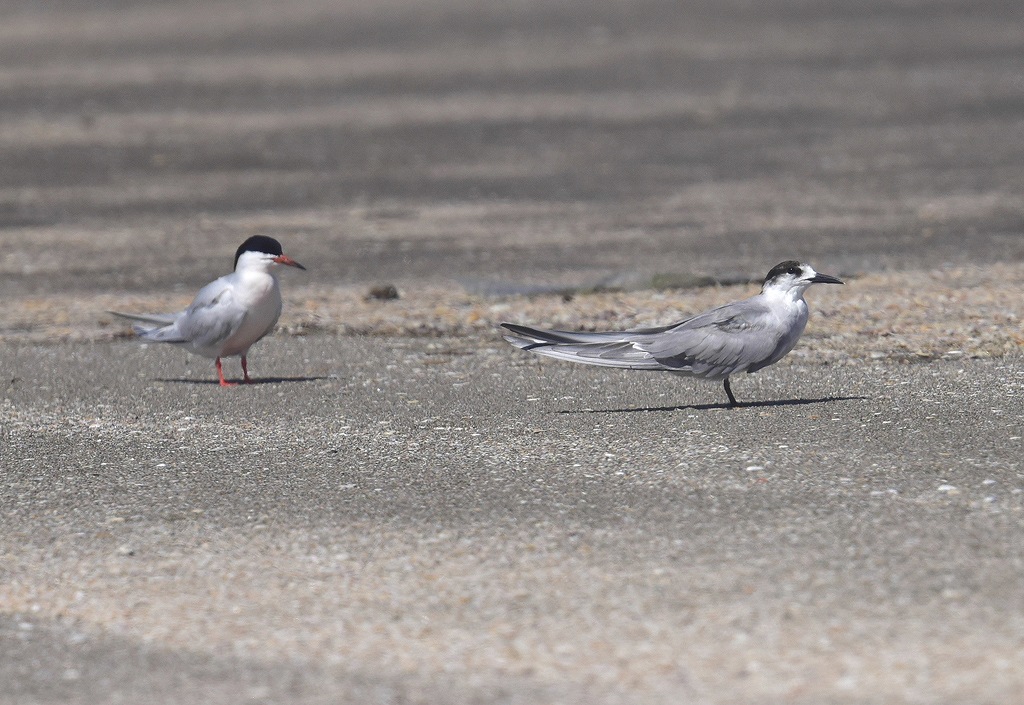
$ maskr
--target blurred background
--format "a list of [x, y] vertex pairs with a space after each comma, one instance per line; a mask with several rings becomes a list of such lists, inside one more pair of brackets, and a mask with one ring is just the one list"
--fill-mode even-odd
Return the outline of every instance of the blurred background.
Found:
[[59, 292], [191, 290], [227, 269], [235, 246], [254, 231], [273, 235], [310, 268], [311, 284], [458, 284], [477, 289], [588, 284], [651, 274], [759, 277], [781, 258], [807, 259], [821, 270], [844, 273], [1022, 260], [1024, 242], [1024, 5], [1014, 0], [502, 0], [344, 0], [145, 2], [4, 1], [0, 15], [0, 295], [13, 296]]

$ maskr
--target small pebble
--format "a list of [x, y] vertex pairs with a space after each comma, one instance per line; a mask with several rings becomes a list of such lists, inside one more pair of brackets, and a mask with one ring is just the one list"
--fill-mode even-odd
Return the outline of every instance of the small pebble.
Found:
[[399, 292], [396, 286], [392, 284], [383, 284], [373, 286], [369, 289], [365, 300], [395, 300], [400, 298]]

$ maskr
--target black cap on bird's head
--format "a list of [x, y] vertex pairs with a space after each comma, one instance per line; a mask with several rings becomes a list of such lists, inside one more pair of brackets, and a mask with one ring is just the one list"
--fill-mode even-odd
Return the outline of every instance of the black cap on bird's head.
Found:
[[259, 252], [275, 256], [279, 256], [284, 253], [282, 247], [276, 239], [262, 235], [256, 235], [249, 238], [238, 247], [235, 254], [234, 265], [237, 266], [238, 260], [244, 252]]
[[802, 267], [801, 263], [795, 260], [787, 260], [776, 265], [769, 271], [764, 280], [764, 283], [785, 275], [798, 276], [802, 273]]
[[281, 244], [275, 239], [271, 237], [262, 235], [256, 235], [250, 237], [239, 246], [236, 251], [233, 265], [237, 268], [239, 258], [246, 252], [256, 252], [266, 254], [272, 256], [275, 262], [297, 267], [301, 269], [306, 269], [302, 265], [283, 254], [283, 250]]
[[830, 275], [817, 273], [813, 268], [806, 264], [793, 260], [788, 260], [778, 264], [770, 270], [764, 280], [763, 286], [773, 282], [781, 283], [784, 279], [793, 282], [803, 282], [807, 285], [814, 283], [825, 283], [842, 284], [843, 282], [837, 278]]

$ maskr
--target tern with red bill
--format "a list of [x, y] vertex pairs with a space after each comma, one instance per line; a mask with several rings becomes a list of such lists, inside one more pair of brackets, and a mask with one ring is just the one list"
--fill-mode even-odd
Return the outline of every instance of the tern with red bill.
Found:
[[754, 372], [777, 362], [793, 349], [802, 334], [808, 319], [808, 308], [802, 294], [814, 283], [843, 284], [838, 278], [816, 272], [810, 265], [791, 260], [780, 263], [769, 271], [758, 295], [713, 309], [668, 326], [619, 332], [576, 332], [540, 329], [509, 323], [501, 324], [509, 332], [504, 337], [511, 345], [537, 354], [584, 364], [640, 370], [658, 370], [714, 381], [722, 381], [731, 406], [740, 406], [732, 392], [729, 379], [732, 374]]
[[188, 308], [180, 312], [165, 314], [134, 314], [110, 311], [114, 315], [137, 322], [132, 328], [142, 340], [177, 345], [192, 353], [214, 359], [221, 386], [234, 386], [224, 378], [221, 357], [240, 356], [244, 382], [251, 383], [247, 367], [247, 354], [251, 346], [268, 334], [275, 326], [282, 310], [282, 300], [279, 283], [274, 271], [279, 264], [304, 269], [302, 265], [284, 254], [280, 242], [270, 237], [259, 235], [248, 238], [236, 251], [233, 273], [221, 277], [203, 287]]

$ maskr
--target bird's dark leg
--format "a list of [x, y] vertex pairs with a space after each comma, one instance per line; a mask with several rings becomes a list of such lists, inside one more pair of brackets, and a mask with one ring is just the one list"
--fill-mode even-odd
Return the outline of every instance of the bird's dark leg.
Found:
[[727, 395], [730, 403], [730, 407], [735, 407], [740, 406], [733, 394], [730, 385], [729, 379], [727, 376], [724, 380], [724, 388]]
[[237, 383], [232, 383], [227, 381], [224, 376], [222, 368], [222, 363], [220, 358], [218, 357], [215, 362], [220, 384], [221, 387], [235, 386]]
[[243, 372], [244, 378], [244, 382], [248, 384], [252, 384], [253, 382], [249, 376], [247, 368], [247, 358], [244, 354], [241, 358], [241, 365]]

